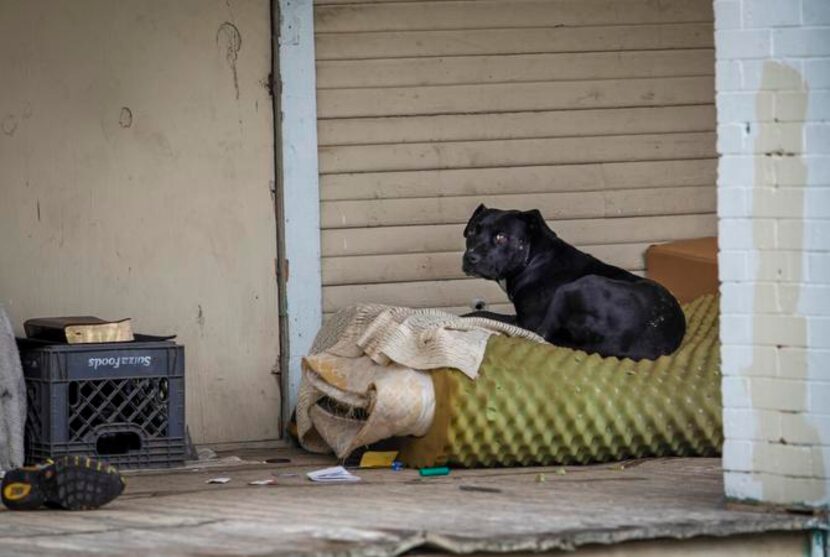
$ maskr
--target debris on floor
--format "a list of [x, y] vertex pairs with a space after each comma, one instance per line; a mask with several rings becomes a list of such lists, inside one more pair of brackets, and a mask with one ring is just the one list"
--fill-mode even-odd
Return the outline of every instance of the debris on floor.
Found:
[[207, 479], [205, 483], [210, 484], [225, 484], [230, 482], [232, 478], [228, 477], [219, 477], [215, 478]]
[[361, 481], [361, 478], [352, 474], [342, 466], [336, 466], [306, 473], [307, 476], [311, 481], [327, 483], [336, 482], [354, 482]]
[[272, 478], [268, 479], [262, 480], [257, 480], [248, 482], [248, 485], [255, 486], [260, 486], [277, 485], [277, 483], [276, 479]]
[[398, 451], [365, 451], [362, 456], [359, 465], [360, 468], [392, 468], [398, 455]]
[[438, 467], [430, 467], [420, 468], [419, 471], [420, 476], [425, 477], [438, 476], [442, 476], [449, 475], [450, 471], [449, 467], [443, 466]]

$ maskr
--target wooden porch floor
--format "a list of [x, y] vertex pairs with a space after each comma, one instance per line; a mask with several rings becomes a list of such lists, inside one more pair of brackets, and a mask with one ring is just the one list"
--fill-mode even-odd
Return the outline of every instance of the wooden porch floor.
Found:
[[[550, 551], [633, 541], [708, 536], [710, 545], [725, 536], [755, 535], [730, 540], [761, 540], [765, 547], [802, 548], [805, 531], [818, 526], [817, 519], [806, 515], [727, 510], [723, 501], [721, 476], [718, 459], [663, 459], [584, 467], [515, 469], [455, 470], [449, 476], [420, 480], [416, 471], [354, 470], [364, 481], [352, 484], [314, 484], [305, 478], [305, 472], [333, 464], [333, 460], [285, 448], [240, 455], [243, 461], [192, 469], [128, 474], [127, 492], [104, 509], [88, 512], [0, 512], [0, 555], [85, 555], [199, 556], [296, 555], [396, 555], [404, 553], [466, 553]], [[248, 481], [277, 477], [277, 486], [251, 487]], [[222, 476], [233, 478], [227, 485], [205, 484], [207, 479]], [[618, 549], [640, 547], [625, 543], [615, 547], [613, 555], [624, 555]], [[288, 458], [289, 463], [262, 463], [263, 459]], [[758, 534], [774, 532], [774, 539], [758, 538]], [[654, 555], [670, 555], [666, 548]]]

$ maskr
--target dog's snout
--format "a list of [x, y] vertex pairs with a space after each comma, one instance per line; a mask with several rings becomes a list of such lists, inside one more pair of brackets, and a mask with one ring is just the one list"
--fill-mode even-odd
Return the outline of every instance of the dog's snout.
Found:
[[465, 261], [469, 264], [474, 265], [481, 261], [481, 255], [475, 252], [467, 251], [464, 256]]

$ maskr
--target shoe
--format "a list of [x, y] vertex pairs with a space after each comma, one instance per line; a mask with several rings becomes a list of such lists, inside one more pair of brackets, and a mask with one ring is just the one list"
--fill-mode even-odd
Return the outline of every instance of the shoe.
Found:
[[71, 510], [86, 510], [98, 508], [112, 501], [123, 492], [125, 485], [124, 480], [114, 467], [85, 457], [73, 456], [65, 456], [41, 465], [14, 469], [7, 472], [2, 482], [2, 502], [9, 510], [33, 510], [43, 506]]

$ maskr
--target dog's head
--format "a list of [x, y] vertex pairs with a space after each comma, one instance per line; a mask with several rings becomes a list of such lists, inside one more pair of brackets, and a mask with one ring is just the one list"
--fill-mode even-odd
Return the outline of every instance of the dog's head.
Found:
[[529, 260], [533, 237], [547, 230], [542, 214], [537, 210], [525, 211], [491, 209], [482, 204], [475, 210], [464, 231], [466, 242], [466, 250], [463, 257], [463, 270], [466, 274], [492, 280], [502, 280], [522, 269]]

